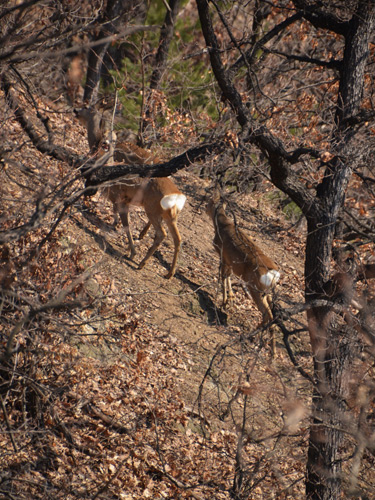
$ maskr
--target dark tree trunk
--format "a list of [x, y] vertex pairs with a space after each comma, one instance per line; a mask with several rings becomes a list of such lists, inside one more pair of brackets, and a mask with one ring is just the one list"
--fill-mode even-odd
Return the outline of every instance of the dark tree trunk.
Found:
[[[89, 54], [88, 61], [88, 65], [83, 100], [90, 106], [95, 105], [97, 100], [101, 73], [104, 57], [111, 41], [107, 40], [92, 47]], [[98, 21], [101, 25], [101, 30], [97, 36], [93, 41], [99, 42], [107, 37], [116, 33], [124, 15], [130, 9], [132, 2], [125, 0], [108, 0], [107, 7], [104, 13]]]
[[150, 88], [154, 90], [158, 88], [166, 66], [170, 44], [173, 38], [175, 22], [180, 6], [180, 0], [169, 0], [169, 8], [167, 11], [166, 15], [160, 34], [160, 39], [158, 48], [155, 59], [155, 66], [150, 79]]
[[[305, 279], [305, 298], [307, 303], [311, 303], [311, 308], [307, 313], [314, 365], [315, 385], [313, 397], [313, 420], [311, 426], [306, 479], [306, 493], [309, 500], [335, 500], [341, 497], [342, 483], [341, 468], [344, 415], [346, 410], [344, 403], [347, 390], [348, 371], [357, 350], [356, 333], [344, 322], [345, 309], [348, 305], [350, 291], [338, 290], [337, 298], [326, 294], [330, 284], [332, 248], [338, 215], [344, 203], [346, 190], [351, 174], [351, 160], [350, 149], [353, 132], [347, 125], [359, 113], [364, 83], [364, 74], [369, 54], [369, 39], [374, 23], [375, 3], [370, 0], [359, 0], [356, 12], [350, 21], [344, 22], [322, 11], [305, 0], [293, 0], [301, 15], [318, 28], [333, 31], [345, 38], [344, 57], [340, 65], [340, 82], [336, 116], [336, 128], [331, 147], [332, 160], [326, 164], [325, 174], [314, 196], [305, 189], [290, 167], [291, 163], [298, 160], [301, 150], [288, 155], [282, 143], [264, 127], [252, 122], [233, 83], [233, 72], [228, 71], [222, 63], [219, 48], [209, 12], [209, 2], [205, 0], [196, 0], [203, 32], [209, 52], [212, 68], [224, 98], [231, 104], [245, 137], [260, 148], [268, 159], [273, 183], [292, 198], [302, 210], [307, 219], [308, 229], [306, 244]], [[312, 303], [317, 299], [337, 300], [337, 307], [317, 307]]]
[[310, 443], [308, 453], [306, 487], [306, 498], [313, 500], [331, 500], [341, 498], [342, 488], [342, 450], [346, 407], [345, 398], [347, 397], [349, 377], [348, 376], [357, 345], [355, 333], [349, 326], [342, 324], [333, 324], [323, 333], [330, 339], [324, 352], [324, 367], [319, 360], [314, 360], [315, 374], [320, 373], [319, 379], [323, 377], [321, 371], [324, 370], [324, 381], [318, 383], [313, 394], [313, 420], [310, 431]]
[[[345, 49], [340, 74], [340, 82], [336, 116], [336, 132], [333, 139], [332, 152], [335, 156], [327, 166], [323, 180], [317, 190], [319, 209], [314, 217], [308, 217], [308, 233], [306, 245], [305, 279], [306, 283], [306, 302], [319, 298], [328, 298], [325, 293], [329, 276], [333, 242], [338, 214], [344, 203], [345, 193], [351, 174], [350, 146], [353, 135], [351, 129], [347, 127], [347, 122], [359, 112], [364, 82], [364, 73], [368, 57], [369, 37], [373, 28], [375, 7], [372, 2], [365, 0], [359, 2], [356, 13], [351, 20], [345, 33]], [[312, 308], [308, 314], [309, 328], [314, 361], [314, 368], [316, 383], [313, 398], [313, 421], [311, 426], [307, 467], [306, 494], [309, 500], [333, 500], [341, 498], [342, 491], [341, 462], [341, 446], [344, 436], [345, 407], [343, 402], [347, 394], [347, 384], [348, 370], [358, 349], [356, 335], [349, 327], [338, 320], [339, 316], [327, 308]], [[345, 300], [345, 296], [341, 296], [341, 301]], [[350, 305], [343, 303], [343, 307]]]
[[169, 8], [167, 11], [163, 25], [160, 32], [160, 37], [158, 49], [155, 58], [155, 66], [150, 79], [150, 91], [145, 103], [145, 106], [143, 115], [144, 117], [141, 123], [141, 133], [144, 131], [150, 121], [151, 115], [151, 111], [152, 106], [150, 101], [153, 97], [152, 94], [152, 90], [158, 89], [163, 76], [163, 74], [166, 68], [170, 45], [173, 37], [176, 19], [180, 6], [180, 0], [169, 0]]

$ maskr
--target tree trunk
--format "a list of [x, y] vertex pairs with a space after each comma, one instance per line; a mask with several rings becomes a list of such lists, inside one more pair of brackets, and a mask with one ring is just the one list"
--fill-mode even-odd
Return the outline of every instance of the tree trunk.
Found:
[[[357, 336], [355, 330], [344, 324], [342, 319], [337, 322], [338, 316], [331, 312], [327, 313], [332, 322], [329, 326], [323, 325], [328, 316], [323, 312], [322, 322], [323, 328], [314, 330], [315, 335], [320, 335], [325, 340], [324, 347], [314, 359], [314, 369], [316, 380], [313, 396], [313, 420], [310, 430], [310, 437], [307, 466], [306, 497], [310, 500], [332, 500], [341, 498], [342, 482], [341, 466], [343, 457], [342, 449], [345, 432], [345, 414], [347, 410], [345, 400], [348, 394], [348, 386], [350, 369], [357, 351]], [[317, 316], [316, 312], [309, 316], [310, 327], [314, 324]]]
[[[91, 106], [96, 104], [99, 88], [100, 79], [104, 57], [108, 48], [110, 41], [105, 42], [94, 46], [90, 51], [88, 59], [88, 65], [83, 99], [87, 104]], [[108, 2], [106, 10], [99, 21], [102, 27], [95, 41], [99, 41], [117, 32], [120, 23], [124, 14], [128, 11], [130, 6], [131, 6], [127, 0], [108, 0]]]
[[307, 218], [308, 232], [306, 243], [305, 282], [305, 300], [312, 307], [308, 312], [308, 322], [314, 365], [315, 384], [312, 410], [313, 420], [311, 425], [306, 478], [306, 493], [309, 500], [335, 500], [341, 497], [342, 484], [341, 469], [342, 450], [341, 445], [344, 439], [343, 418], [345, 411], [344, 401], [347, 390], [347, 373], [356, 352], [356, 335], [343, 319], [350, 295], [349, 291], [341, 290], [336, 299], [344, 315], [340, 316], [336, 308], [313, 306], [315, 299], [333, 299], [327, 293], [331, 271], [332, 248], [338, 214], [344, 203], [346, 190], [351, 174], [351, 156], [350, 147], [354, 132], [347, 124], [359, 113], [363, 92], [365, 68], [369, 57], [369, 39], [374, 23], [375, 3], [370, 0], [358, 0], [357, 10], [350, 21], [344, 22], [316, 7], [306, 0], [293, 0], [301, 15], [318, 28], [332, 31], [345, 38], [344, 56], [340, 66], [340, 82], [336, 116], [336, 127], [331, 147], [333, 158], [327, 163], [323, 179], [314, 196], [302, 186], [288, 163], [299, 157], [299, 150], [288, 156], [282, 143], [263, 126], [253, 123], [233, 82], [233, 74], [225, 69], [220, 57], [220, 52], [209, 12], [209, 0], [196, 0], [203, 32], [209, 52], [212, 68], [225, 100], [229, 101], [243, 130], [250, 141], [258, 146], [269, 160], [272, 182], [294, 200]]
[[155, 66], [150, 79], [150, 90], [147, 97], [140, 130], [142, 136], [142, 133], [146, 128], [151, 119], [151, 113], [152, 105], [151, 101], [153, 98], [152, 90], [159, 88], [166, 67], [170, 45], [174, 34], [175, 23], [180, 6], [181, 0], [169, 0], [166, 16], [160, 32], [160, 37], [158, 49], [155, 58]]
[[170, 44], [173, 38], [175, 22], [180, 6], [180, 0], [169, 0], [169, 5], [163, 25], [161, 29], [159, 45], [155, 59], [155, 66], [150, 79], [150, 88], [154, 89], [158, 88], [164, 71], [165, 69], [169, 51]]
[[[328, 163], [323, 180], [317, 190], [320, 208], [314, 216], [308, 219], [308, 232], [306, 248], [305, 279], [305, 288], [306, 303], [318, 298], [333, 299], [326, 295], [331, 259], [335, 227], [338, 214], [344, 203], [346, 188], [351, 177], [350, 158], [350, 144], [352, 137], [352, 130], [347, 127], [347, 120], [359, 113], [364, 82], [364, 74], [368, 56], [369, 37], [373, 28], [375, 7], [372, 1], [364, 0], [358, 3], [357, 11], [349, 23], [345, 38], [345, 49], [340, 74], [340, 83], [336, 117], [336, 132], [332, 144], [332, 151], [336, 156]], [[314, 361], [314, 371], [316, 383], [313, 396], [313, 421], [311, 426], [307, 466], [306, 495], [309, 500], [333, 500], [341, 498], [342, 483], [341, 470], [342, 452], [341, 448], [344, 437], [345, 406], [344, 401], [347, 391], [348, 370], [357, 350], [356, 335], [331, 308], [311, 308], [308, 314], [309, 330]], [[341, 301], [344, 308], [349, 306], [345, 292], [341, 291]]]

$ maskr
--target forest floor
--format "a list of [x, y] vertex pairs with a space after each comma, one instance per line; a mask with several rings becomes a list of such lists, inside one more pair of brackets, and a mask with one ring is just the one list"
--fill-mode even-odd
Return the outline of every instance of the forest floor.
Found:
[[[60, 223], [45, 258], [51, 268], [43, 264], [44, 280], [58, 283], [59, 269], [68, 270], [69, 260], [91, 275], [83, 285], [82, 296], [88, 297], [92, 307], [77, 312], [68, 334], [64, 333], [66, 322], [52, 321], [44, 333], [43, 348], [48, 355], [36, 372], [46, 374], [39, 381], [54, 387], [53, 408], [44, 422], [52, 431], [44, 436], [43, 447], [31, 437], [18, 452], [2, 458], [2, 468], [7, 470], [19, 498], [45, 498], [39, 487], [47, 481], [49, 494], [57, 498], [122, 498], [127, 500], [143, 498], [204, 498], [228, 499], [237, 467], [241, 464], [244, 499], [303, 498], [303, 482], [306, 457], [311, 386], [292, 363], [286, 351], [281, 332], [277, 332], [277, 354], [273, 360], [269, 354], [269, 332], [257, 331], [261, 316], [237, 279], [233, 278], [235, 302], [225, 310], [220, 307], [219, 260], [213, 248], [213, 225], [205, 211], [206, 197], [213, 187], [195, 174], [193, 166], [174, 175], [175, 182], [188, 198], [178, 222], [182, 243], [176, 276], [170, 280], [165, 279], [173, 254], [173, 242], [169, 236], [142, 270], [136, 269], [152, 240], [152, 228], [143, 240], [136, 242], [137, 254], [133, 262], [129, 258], [126, 237], [121, 226], [113, 229], [113, 210], [100, 192], [86, 202], [78, 201]], [[275, 302], [280, 311], [303, 301], [303, 276], [304, 230], [286, 217], [270, 184], [265, 180], [261, 190], [252, 193], [230, 195], [227, 212], [280, 267], [281, 277], [275, 293]], [[311, 359], [304, 315], [283, 322], [291, 332], [289, 340], [300, 368], [311, 373]], [[65, 116], [66, 144], [75, 146], [82, 155], [86, 148], [83, 128]], [[131, 225], [134, 236], [138, 235], [147, 219], [142, 209], [132, 208]], [[53, 164], [42, 157], [47, 171], [52, 172]], [[14, 137], [21, 133], [15, 124]], [[29, 157], [37, 154], [30, 148]], [[11, 445], [4, 440], [0, 447]], [[239, 449], [243, 458], [238, 462]]]
[[[217, 347], [233, 336], [255, 331], [261, 320], [261, 315], [251, 298], [247, 296], [238, 278], [232, 276], [235, 298], [234, 303], [224, 310], [221, 306], [222, 297], [219, 276], [219, 260], [212, 243], [214, 233], [211, 219], [205, 212], [206, 197], [210, 190], [208, 183], [192, 173], [187, 172], [174, 175], [175, 182], [187, 197], [187, 202], [179, 217], [178, 224], [182, 239], [182, 244], [176, 276], [169, 281], [164, 278], [172, 261], [174, 246], [169, 234], [157, 252], [141, 271], [136, 268], [152, 242], [153, 234], [152, 227], [144, 240], [136, 240], [137, 254], [133, 261], [128, 258], [129, 252], [126, 235], [121, 225], [113, 229], [113, 212], [110, 205], [100, 193], [85, 206], [81, 205], [79, 219], [76, 215], [71, 218], [70, 229], [75, 240], [95, 249], [96, 260], [95, 271], [96, 276], [106, 276], [121, 303], [131, 303], [139, 313], [143, 323], [158, 330], [181, 345], [194, 368], [182, 383], [181, 391], [192, 405], [196, 399], [199, 384]], [[272, 201], [271, 192], [264, 191], [256, 194], [243, 194], [232, 197], [231, 209], [238, 225], [279, 265], [281, 274], [275, 297], [281, 310], [289, 304], [303, 302], [303, 230], [294, 229], [292, 222], [276, 209], [277, 203]], [[133, 207], [131, 214], [131, 225], [134, 236], [138, 235], [147, 221], [147, 217], [142, 209]], [[289, 363], [280, 331], [277, 335], [277, 355], [273, 363]], [[270, 361], [268, 332], [261, 332], [253, 341], [259, 345], [262, 337], [262, 355]], [[296, 341], [301, 351], [309, 349], [306, 333]]]

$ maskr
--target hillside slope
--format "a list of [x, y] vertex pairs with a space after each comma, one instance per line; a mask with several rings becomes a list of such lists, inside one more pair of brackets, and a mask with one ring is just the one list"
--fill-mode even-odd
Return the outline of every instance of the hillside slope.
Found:
[[[173, 177], [177, 184], [187, 196], [187, 202], [179, 217], [178, 225], [182, 238], [182, 245], [177, 273], [174, 279], [167, 281], [164, 277], [169, 268], [173, 254], [173, 243], [169, 234], [155, 255], [141, 271], [136, 268], [151, 244], [153, 236], [152, 228], [144, 240], [136, 242], [138, 250], [134, 261], [130, 261], [126, 235], [120, 224], [114, 232], [111, 226], [113, 217], [111, 207], [99, 192], [92, 201], [87, 211], [82, 207], [81, 220], [72, 231], [76, 234], [76, 227], [83, 231], [78, 240], [101, 250], [96, 269], [112, 280], [112, 285], [125, 302], [130, 301], [135, 304], [143, 321], [183, 343], [193, 357], [202, 355], [201, 350], [207, 350], [205, 356], [207, 361], [222, 337], [222, 331], [229, 325], [232, 330], [256, 330], [261, 317], [252, 300], [246, 296], [237, 278], [233, 276], [236, 297], [233, 305], [226, 311], [221, 309], [221, 287], [219, 281], [219, 260], [212, 243], [214, 233], [212, 223], [205, 211], [206, 195], [210, 192], [209, 183], [188, 172], [183, 172]], [[282, 216], [277, 215], [266, 192], [256, 195], [234, 195], [232, 205], [237, 223], [253, 238], [260, 247], [278, 263], [282, 271], [278, 292], [281, 307], [285, 306], [285, 300], [302, 301], [303, 265], [301, 261], [301, 241], [296, 239], [296, 233], [286, 231], [291, 224]], [[138, 235], [147, 219], [142, 209], [133, 207], [131, 214], [131, 224], [134, 235]], [[262, 210], [256, 208], [258, 203], [265, 203]], [[279, 336], [278, 342], [282, 354], [282, 340]], [[302, 236], [297, 231], [297, 239]]]
[[[187, 169], [175, 176], [176, 183], [187, 196], [187, 203], [180, 215], [178, 223], [183, 242], [176, 276], [171, 281], [164, 278], [172, 259], [173, 245], [169, 237], [143, 270], [136, 266], [151, 243], [152, 231], [137, 246], [136, 262], [129, 261], [125, 234], [120, 226], [114, 232], [111, 207], [100, 193], [85, 203], [80, 199], [69, 210], [32, 266], [27, 269], [25, 279], [54, 296], [64, 280], [69, 283], [72, 263], [79, 272], [88, 273], [88, 279], [80, 285], [79, 294], [86, 306], [69, 315], [69, 320], [58, 312], [38, 327], [33, 337], [27, 332], [20, 335], [20, 342], [38, 342], [29, 376], [38, 384], [38, 410], [28, 423], [41, 434], [22, 434], [22, 443], [16, 439], [14, 453], [3, 455], [1, 466], [7, 473], [4, 490], [21, 498], [44, 498], [45, 483], [50, 497], [69, 499], [94, 497], [134, 499], [143, 498], [228, 498], [235, 471], [238, 431], [245, 415], [247, 437], [244, 466], [251, 472], [248, 487], [250, 498], [284, 498], [284, 492], [289, 490], [294, 498], [303, 497], [301, 479], [304, 475], [306, 419], [310, 395], [309, 386], [289, 360], [279, 332], [277, 339], [277, 357], [271, 361], [265, 332], [253, 333], [262, 317], [235, 278], [235, 303], [225, 311], [220, 308], [221, 293], [218, 281], [219, 262], [212, 245], [213, 227], [204, 210], [207, 183]], [[231, 196], [228, 212], [280, 266], [282, 275], [277, 294], [278, 308], [301, 301], [303, 285], [302, 236], [278, 209], [269, 186], [266, 182], [264, 191], [253, 194]], [[23, 200], [25, 187], [13, 173], [20, 165], [14, 162], [3, 171], [3, 208], [15, 212], [17, 200]], [[86, 144], [83, 129], [65, 114], [59, 130], [64, 130], [64, 143], [85, 153]], [[61, 175], [60, 166], [27, 145], [22, 151], [22, 165], [32, 168], [32, 159], [37, 158], [50, 178]], [[300, 364], [309, 372], [307, 333], [292, 337], [291, 342]], [[143, 210], [135, 208], [130, 215], [133, 232], [137, 236], [145, 221]], [[12, 425], [18, 429], [20, 416], [15, 406], [9, 412]], [[15, 122], [9, 136], [18, 141], [22, 134]], [[4, 450], [12, 446], [5, 436], [0, 445]], [[22, 243], [22, 251], [32, 243], [33, 235]], [[20, 202], [20, 211], [29, 208]], [[26, 357], [18, 362], [27, 365]], [[21, 252], [19, 244], [14, 253]]]

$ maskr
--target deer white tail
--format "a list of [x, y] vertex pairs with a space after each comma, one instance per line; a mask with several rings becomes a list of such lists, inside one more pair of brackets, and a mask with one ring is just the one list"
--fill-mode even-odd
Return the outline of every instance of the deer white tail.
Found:
[[[144, 237], [151, 225], [155, 227], [155, 240], [138, 266], [141, 270], [148, 260], [158, 248], [166, 236], [166, 232], [162, 225], [162, 220], [166, 223], [174, 241], [174, 254], [171, 268], [165, 277], [168, 279], [174, 276], [181, 244], [181, 238], [177, 226], [177, 218], [185, 203], [186, 198], [169, 177], [146, 179], [123, 175], [125, 176], [115, 181], [105, 188], [105, 195], [112, 202], [115, 214], [119, 214], [129, 241], [131, 259], [135, 256], [136, 251], [129, 223], [129, 205], [143, 206], [149, 220], [139, 235], [139, 240]], [[93, 108], [76, 110], [76, 115], [87, 128], [89, 145], [92, 152], [98, 151], [99, 157], [105, 150], [113, 154], [109, 163], [124, 162], [130, 164], [140, 164], [144, 165], [161, 161], [148, 151], [128, 142], [121, 142], [115, 145], [117, 135], [108, 131], [106, 121], [100, 119], [99, 113]]]
[[280, 274], [277, 270], [274, 269], [270, 270], [265, 274], [264, 274], [260, 277], [260, 281], [264, 286], [268, 288], [272, 287], [278, 282], [280, 278]]
[[168, 194], [170, 195], [166, 195], [161, 199], [160, 204], [163, 209], [166, 210], [170, 209], [176, 206], [176, 207], [180, 212], [184, 206], [186, 200], [186, 196], [182, 194]]
[[[224, 307], [233, 296], [230, 280], [231, 271], [245, 281], [248, 289], [257, 307], [262, 315], [262, 326], [267, 325], [273, 321], [272, 308], [272, 299], [271, 294], [273, 286], [278, 282], [280, 275], [277, 265], [239, 228], [225, 215], [225, 204], [221, 202], [219, 193], [214, 193], [213, 197], [209, 200], [206, 210], [212, 219], [214, 226], [214, 247], [220, 258], [220, 269], [223, 291], [223, 305]], [[270, 329], [271, 333], [271, 354], [274, 355], [276, 347], [273, 324]]]

